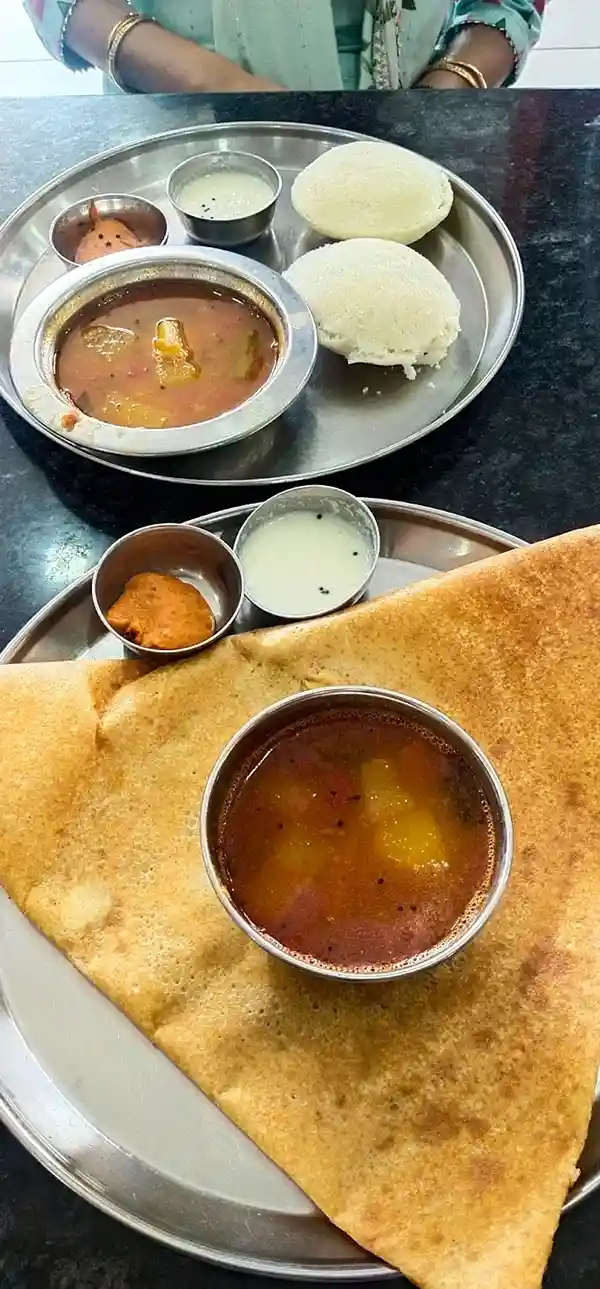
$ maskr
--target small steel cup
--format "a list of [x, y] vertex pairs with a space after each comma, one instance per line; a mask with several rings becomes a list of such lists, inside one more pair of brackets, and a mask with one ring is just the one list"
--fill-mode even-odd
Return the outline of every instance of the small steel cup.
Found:
[[[244, 547], [251, 534], [264, 524], [285, 514], [305, 511], [314, 514], [320, 513], [334, 515], [352, 525], [366, 544], [369, 557], [369, 567], [367, 575], [359, 578], [352, 593], [339, 600], [328, 598], [323, 607], [312, 614], [301, 613], [284, 615], [284, 621], [298, 621], [327, 615], [355, 603], [365, 594], [377, 565], [380, 549], [380, 535], [377, 523], [372, 512], [365, 502], [348, 492], [332, 486], [316, 483], [289, 489], [273, 496], [255, 508], [239, 530], [233, 548], [244, 569]], [[272, 605], [261, 602], [250, 594], [246, 584], [245, 591], [246, 598], [263, 613], [272, 618], [283, 618]]]
[[92, 202], [100, 217], [116, 219], [128, 227], [141, 241], [143, 247], [165, 244], [169, 235], [166, 217], [156, 205], [146, 199], [132, 195], [115, 194], [86, 197], [70, 205], [56, 217], [50, 229], [49, 240], [54, 251], [65, 264], [72, 266], [76, 265], [75, 255], [82, 238], [91, 229], [90, 206]]
[[[170, 663], [186, 658], [212, 645], [232, 628], [242, 604], [244, 594], [242, 569], [231, 548], [217, 536], [200, 528], [184, 524], [159, 524], [139, 529], [122, 537], [107, 550], [95, 570], [92, 583], [92, 597], [95, 609], [105, 627], [134, 655], [153, 663]], [[215, 631], [208, 639], [180, 650], [150, 648], [130, 641], [111, 626], [106, 615], [121, 594], [127, 581], [133, 576], [143, 572], [168, 573], [194, 585], [209, 604], [215, 620]]]
[[[350, 982], [379, 982], [405, 978], [448, 961], [478, 935], [499, 903], [507, 884], [512, 864], [513, 830], [509, 805], [500, 781], [488, 759], [471, 737], [455, 723], [436, 709], [407, 695], [377, 688], [352, 686], [328, 688], [304, 692], [285, 699], [264, 710], [244, 725], [225, 747], [209, 776], [201, 805], [200, 836], [205, 869], [218, 898], [234, 922], [259, 946], [275, 957], [319, 976]], [[237, 904], [227, 872], [219, 853], [219, 829], [222, 812], [243, 767], [272, 737], [296, 726], [298, 720], [319, 714], [330, 714], [344, 709], [375, 712], [401, 719], [437, 736], [461, 755], [470, 767], [489, 806], [493, 822], [495, 843], [492, 867], [487, 883], [467, 907], [462, 917], [442, 940], [430, 949], [398, 963], [343, 969], [293, 951], [254, 924]]]
[[[225, 249], [244, 245], [256, 240], [270, 229], [282, 185], [281, 177], [278, 171], [261, 157], [248, 153], [232, 151], [211, 151], [191, 157], [179, 164], [171, 173], [167, 181], [167, 194], [189, 235], [199, 243]], [[261, 208], [247, 215], [225, 219], [214, 219], [192, 214], [185, 207], [183, 194], [186, 183], [197, 177], [223, 170], [228, 170], [257, 175], [267, 183], [271, 191], [271, 199]]]

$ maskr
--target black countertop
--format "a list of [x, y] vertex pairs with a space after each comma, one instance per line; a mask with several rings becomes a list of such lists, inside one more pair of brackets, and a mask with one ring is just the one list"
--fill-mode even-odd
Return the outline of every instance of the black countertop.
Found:
[[[466, 412], [429, 438], [378, 465], [338, 477], [338, 482], [363, 493], [414, 501], [460, 512], [532, 539], [600, 520], [600, 310], [599, 306], [600, 92], [429, 93], [249, 97], [181, 99], [126, 97], [0, 100], [0, 219], [57, 172], [98, 151], [160, 131], [213, 120], [273, 119], [307, 121], [362, 131], [405, 144], [439, 159], [478, 188], [501, 212], [516, 238], [524, 260], [527, 288], [525, 318], [518, 343], [496, 380]], [[183, 519], [257, 494], [149, 485], [91, 465], [43, 439], [0, 404], [0, 535], [4, 546], [0, 574], [0, 647], [51, 596], [93, 563], [112, 538], [140, 524], [170, 518]], [[162, 1289], [243, 1285], [239, 1277], [195, 1263], [141, 1239], [99, 1214], [51, 1178], [0, 1129], [0, 1289]], [[562, 1222], [544, 1289], [597, 1289], [600, 1282], [600, 1196], [589, 1201]]]

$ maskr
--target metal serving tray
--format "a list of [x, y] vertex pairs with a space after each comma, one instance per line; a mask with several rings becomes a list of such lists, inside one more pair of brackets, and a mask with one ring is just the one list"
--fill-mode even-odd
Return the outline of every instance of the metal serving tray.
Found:
[[[0, 1117], [37, 1159], [66, 1184], [103, 1211], [172, 1247], [232, 1268], [294, 1278], [320, 1280], [373, 1280], [392, 1276], [391, 1270], [362, 1252], [324, 1219], [303, 1194], [87, 981], [26, 920], [6, 897], [0, 894]], [[381, 557], [370, 591], [375, 595], [525, 544], [501, 532], [450, 514], [406, 503], [370, 501], [381, 531]], [[32, 619], [0, 656], [4, 664], [120, 655], [116, 640], [104, 632], [93, 610], [90, 592], [91, 573], [85, 574]], [[565, 1207], [573, 1206], [600, 1184], [600, 1106], [595, 1107], [579, 1179]], [[232, 543], [251, 506], [243, 506], [195, 520]]]
[[128, 473], [191, 484], [249, 485], [297, 482], [351, 468], [384, 456], [431, 432], [465, 407], [493, 377], [511, 349], [519, 329], [524, 299], [523, 271], [515, 242], [497, 212], [467, 183], [450, 173], [455, 195], [454, 207], [442, 225], [416, 245], [450, 281], [461, 302], [461, 334], [438, 369], [424, 368], [413, 382], [400, 372], [361, 365], [349, 367], [341, 357], [322, 351], [307, 392], [284, 416], [247, 441], [188, 456], [147, 460], [106, 454], [73, 444], [45, 429], [22, 405], [11, 381], [8, 359], [13, 324], [43, 288], [68, 270], [48, 246], [50, 223], [63, 208], [86, 195], [113, 192], [132, 193], [153, 200], [168, 216], [170, 245], [186, 242], [185, 230], [166, 196], [166, 178], [174, 166], [193, 154], [209, 150], [240, 150], [259, 154], [279, 170], [284, 181], [271, 235], [244, 249], [246, 254], [281, 272], [299, 255], [321, 243], [290, 206], [290, 187], [297, 173], [328, 148], [366, 136], [310, 125], [264, 123], [230, 123], [191, 128], [157, 136], [95, 157], [60, 176], [25, 202], [0, 230], [0, 269], [4, 284], [0, 297], [0, 395], [38, 430], [73, 451]]

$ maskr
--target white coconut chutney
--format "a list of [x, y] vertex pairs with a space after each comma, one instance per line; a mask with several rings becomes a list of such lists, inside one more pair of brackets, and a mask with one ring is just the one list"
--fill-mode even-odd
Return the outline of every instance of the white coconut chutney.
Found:
[[283, 618], [315, 616], [330, 611], [351, 600], [365, 583], [371, 570], [371, 559], [366, 540], [350, 522], [332, 513], [301, 510], [286, 513], [267, 521], [249, 533], [237, 553], [243, 568], [247, 596], [259, 607], [272, 614]]
[[177, 195], [177, 204], [189, 215], [207, 219], [220, 220], [236, 219], [253, 214], [265, 208], [273, 199], [275, 195], [267, 181], [258, 175], [235, 168], [223, 168], [200, 174], [185, 181]]

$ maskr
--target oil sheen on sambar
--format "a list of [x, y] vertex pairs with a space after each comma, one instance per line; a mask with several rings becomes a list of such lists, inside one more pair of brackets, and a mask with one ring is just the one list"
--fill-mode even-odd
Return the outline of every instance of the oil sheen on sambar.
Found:
[[246, 401], [266, 382], [277, 360], [277, 341], [267, 318], [249, 303], [224, 289], [174, 281], [131, 286], [85, 309], [76, 316], [60, 341], [56, 363], [56, 382], [80, 410], [103, 421], [128, 427], [171, 428], [204, 421], [229, 411]]
[[343, 968], [361, 968], [403, 961], [436, 945], [450, 932], [477, 894], [487, 888], [492, 868], [494, 837], [490, 810], [472, 771], [462, 755], [410, 723], [362, 711], [320, 715], [292, 725], [262, 746], [243, 767], [225, 803], [219, 827], [219, 857], [236, 904], [254, 924], [293, 952]]

